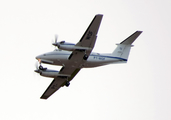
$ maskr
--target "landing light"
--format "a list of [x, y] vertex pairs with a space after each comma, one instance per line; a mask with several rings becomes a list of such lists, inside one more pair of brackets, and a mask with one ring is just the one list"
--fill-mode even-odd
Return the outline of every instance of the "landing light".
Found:
[[41, 63], [41, 59], [37, 59], [39, 63]]

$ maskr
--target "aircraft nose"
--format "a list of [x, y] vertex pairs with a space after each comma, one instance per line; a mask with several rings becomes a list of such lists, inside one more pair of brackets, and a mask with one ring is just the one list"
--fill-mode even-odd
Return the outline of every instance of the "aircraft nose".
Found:
[[36, 56], [36, 58], [37, 60], [42, 59], [43, 55], [40, 55]]
[[37, 58], [35, 59], [40, 59], [40, 55], [39, 55], [35, 57]]

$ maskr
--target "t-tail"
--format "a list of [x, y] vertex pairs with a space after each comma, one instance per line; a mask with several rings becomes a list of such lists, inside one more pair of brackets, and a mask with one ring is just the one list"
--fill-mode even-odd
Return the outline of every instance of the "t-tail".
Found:
[[127, 61], [129, 56], [130, 50], [133, 45], [132, 44], [138, 37], [142, 32], [143, 31], [137, 31], [134, 33], [119, 44], [115, 44], [117, 45], [117, 48], [113, 51], [112, 55], [115, 57], [120, 58], [125, 61]]

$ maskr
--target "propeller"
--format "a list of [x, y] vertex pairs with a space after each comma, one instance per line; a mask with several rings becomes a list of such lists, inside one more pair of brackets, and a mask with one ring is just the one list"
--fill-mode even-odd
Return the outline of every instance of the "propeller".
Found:
[[35, 65], [36, 69], [35, 72], [39, 73], [40, 72], [39, 67], [39, 62], [36, 62]]
[[43, 70], [43, 71], [47, 69], [48, 68], [43, 68], [43, 67], [40, 62], [36, 62], [35, 65], [36, 69], [35, 72], [40, 73], [41, 73], [41, 70]]
[[58, 35], [55, 35], [55, 42], [51, 44], [59, 48], [61, 44], [64, 44], [66, 42], [64, 41], [57, 42], [58, 38]]
[[59, 36], [55, 35], [55, 42], [51, 44], [57, 47], [61, 46], [60, 45], [57, 41], [58, 37]]

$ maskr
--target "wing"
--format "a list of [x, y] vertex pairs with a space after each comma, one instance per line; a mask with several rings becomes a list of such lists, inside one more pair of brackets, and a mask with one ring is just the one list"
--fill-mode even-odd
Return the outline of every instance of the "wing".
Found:
[[46, 90], [41, 97], [41, 99], [47, 99], [49, 97], [55, 92], [66, 82], [66, 78], [58, 77], [54, 78], [54, 79]]
[[97, 14], [99, 15], [96, 15], [85, 32], [80, 40], [76, 45], [76, 46], [87, 47], [91, 48], [91, 49], [87, 51], [87, 55], [88, 53], [89, 55], [94, 47], [96, 40], [99, 27], [102, 19], [103, 15]]
[[71, 54], [68, 59], [68, 61], [61, 69], [59, 73], [60, 74], [62, 74], [71, 75], [67, 77], [65, 75], [64, 77], [60, 76], [56, 77], [49, 86], [46, 90], [41, 97], [41, 99], [47, 99], [49, 97], [61, 87], [65, 85], [67, 81], [68, 82], [71, 81], [84, 65], [85, 60], [83, 59], [85, 55], [85, 51], [86, 52], [86, 55], [89, 56], [91, 52], [94, 47], [95, 42], [97, 37], [97, 33], [102, 19], [103, 15], [96, 15], [91, 23], [80, 40], [76, 45], [77, 46], [83, 47], [87, 47], [91, 48], [87, 50], [86, 51], [82, 50], [74, 50]]
[[72, 68], [68, 66], [69, 67], [62, 67], [62, 69], [61, 69], [59, 74], [63, 73], [67, 73], [69, 76], [69, 74], [72, 76], [68, 77], [64, 76], [59, 76], [55, 78], [54, 79], [46, 90], [40, 98], [42, 99], [46, 99], [48, 98], [61, 87], [65, 85], [67, 81], [68, 81], [68, 82], [72, 80], [76, 74], [81, 70], [79, 69]]

